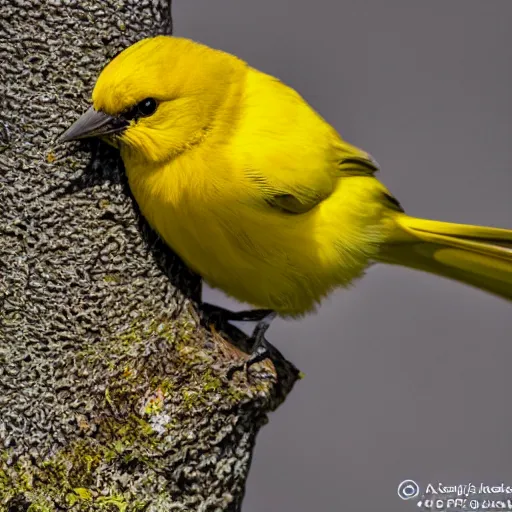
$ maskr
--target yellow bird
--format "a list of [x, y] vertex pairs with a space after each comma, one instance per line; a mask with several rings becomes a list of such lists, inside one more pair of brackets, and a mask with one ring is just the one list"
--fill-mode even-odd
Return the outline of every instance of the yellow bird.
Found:
[[512, 230], [455, 224], [408, 217], [387, 188], [376, 179], [377, 164], [369, 154], [343, 140], [340, 136], [297, 92], [274, 77], [257, 70], [235, 56], [183, 38], [160, 36], [142, 40], [117, 55], [102, 71], [92, 93], [92, 107], [61, 136], [62, 142], [97, 135], [120, 149], [130, 187], [143, 215], [166, 243], [209, 284], [264, 311], [233, 313], [232, 319], [262, 319], [255, 344], [260, 345], [266, 327], [275, 314], [294, 317], [313, 311], [322, 298], [338, 287], [348, 287], [374, 261], [407, 266], [457, 280], [512, 300]]

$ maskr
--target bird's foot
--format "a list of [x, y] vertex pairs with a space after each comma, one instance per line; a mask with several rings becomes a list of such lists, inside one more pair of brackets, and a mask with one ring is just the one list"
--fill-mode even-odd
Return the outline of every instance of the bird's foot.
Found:
[[201, 304], [201, 311], [209, 320], [225, 322], [233, 321], [258, 322], [250, 338], [252, 342], [251, 349], [251, 354], [248, 360], [242, 365], [238, 365], [232, 368], [228, 372], [227, 376], [230, 380], [237, 371], [248, 370], [251, 366], [270, 357], [270, 351], [265, 335], [271, 323], [277, 315], [274, 311], [267, 309], [257, 309], [234, 312], [218, 306], [207, 303]]
[[[258, 322], [251, 336], [252, 344], [251, 354], [248, 360], [242, 365], [235, 366], [229, 370], [227, 376], [230, 380], [236, 372], [244, 370], [247, 372], [251, 366], [270, 358], [270, 349], [268, 343], [265, 338], [266, 331], [267, 331], [277, 314], [273, 311], [267, 311], [265, 315]], [[254, 310], [259, 312], [258, 314], [266, 310]]]

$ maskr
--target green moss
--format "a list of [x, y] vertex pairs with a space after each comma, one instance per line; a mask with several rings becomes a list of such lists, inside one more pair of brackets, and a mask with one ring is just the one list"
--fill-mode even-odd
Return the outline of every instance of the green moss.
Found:
[[120, 512], [125, 512], [128, 506], [123, 496], [119, 495], [114, 495], [107, 497], [101, 497], [96, 500], [97, 503], [104, 506], [112, 505]]
[[202, 382], [202, 388], [203, 392], [207, 393], [211, 391], [219, 391], [222, 387], [222, 382], [219, 378], [212, 375], [210, 370], [208, 369], [201, 378]]
[[233, 404], [238, 403], [239, 403], [245, 398], [247, 398], [247, 395], [240, 390], [234, 387], [230, 387], [229, 389], [228, 387], [228, 398]]
[[9, 481], [9, 479], [6, 473], [1, 468], [0, 470], [0, 489], [5, 488], [7, 485]]
[[[64, 499], [71, 506], [80, 501], [93, 501], [95, 478], [94, 474], [102, 464], [111, 463], [117, 459], [124, 460], [124, 452], [135, 445], [153, 449], [156, 442], [156, 437], [150, 425], [139, 417], [132, 415], [122, 422], [108, 417], [101, 426], [100, 442], [90, 438], [77, 441], [54, 457], [40, 464], [39, 468], [32, 468], [28, 473], [20, 463], [14, 467], [16, 475], [9, 476], [5, 470], [0, 470], [0, 495], [4, 501], [15, 495], [22, 494], [32, 503], [29, 509], [35, 512], [53, 511], [47, 503], [47, 499]], [[113, 505], [119, 510], [126, 510], [127, 505], [120, 497], [113, 495], [107, 499], [97, 498], [93, 502], [101, 502], [105, 505]]]
[[107, 283], [117, 283], [121, 282], [121, 277], [118, 275], [110, 274], [108, 274], [103, 277], [103, 281]]
[[28, 507], [27, 512], [54, 512], [54, 508], [51, 504], [43, 502], [39, 502], [37, 503], [33, 503]]
[[89, 501], [91, 500], [93, 495], [92, 494], [90, 490], [83, 488], [76, 488], [74, 489], [73, 490], [75, 495], [81, 500], [85, 501]]
[[[150, 455], [160, 448], [161, 438], [148, 421], [134, 413], [126, 414], [121, 411], [133, 410], [148, 390], [152, 391], [151, 397], [146, 400], [144, 414], [150, 417], [165, 411], [168, 401], [181, 401], [179, 410], [186, 413], [212, 407], [219, 402], [237, 404], [248, 398], [248, 394], [229, 381], [218, 376], [209, 366], [212, 356], [205, 349], [193, 322], [166, 318], [151, 319], [146, 315], [133, 320], [126, 330], [117, 336], [86, 347], [80, 354], [82, 367], [104, 367], [112, 374], [104, 393], [105, 413], [100, 416], [95, 437], [86, 437], [76, 441], [37, 468], [29, 464], [25, 467], [20, 463], [7, 469], [6, 462], [9, 456], [7, 451], [0, 452], [0, 495], [3, 501], [20, 494], [30, 501], [32, 512], [50, 511], [48, 500], [59, 501], [80, 510], [80, 503], [88, 503], [87, 507], [98, 507], [120, 512], [142, 510], [146, 503], [127, 501], [128, 497], [119, 495], [117, 488], [101, 488], [101, 497], [95, 488], [98, 472], [116, 463], [127, 463], [134, 460], [140, 463], [151, 463]], [[177, 369], [175, 379], [163, 374], [160, 366], [150, 367], [141, 366], [138, 354], [146, 350], [147, 344], [156, 342], [160, 345]], [[181, 429], [183, 419], [181, 415], [172, 418], [164, 425], [167, 430]]]
[[[189, 411], [200, 406], [206, 406], [210, 407], [217, 402], [227, 402], [233, 404], [237, 404], [248, 398], [248, 394], [227, 380], [223, 380], [216, 376], [209, 370], [198, 372], [194, 371], [191, 377], [189, 385], [183, 386], [179, 389], [184, 405], [185, 410]], [[262, 390], [266, 390], [265, 385], [262, 383]]]
[[78, 503], [83, 502], [91, 502], [93, 498], [93, 495], [91, 491], [85, 488], [76, 488], [66, 495], [66, 500], [69, 506], [71, 507]]
[[123, 345], [131, 344], [139, 342], [141, 338], [141, 334], [137, 331], [135, 327], [133, 327], [126, 332], [118, 336], [116, 341]]
[[159, 382], [157, 387], [159, 387], [162, 391], [165, 396], [169, 396], [170, 394], [176, 390], [176, 383], [171, 380], [172, 379], [164, 378]]

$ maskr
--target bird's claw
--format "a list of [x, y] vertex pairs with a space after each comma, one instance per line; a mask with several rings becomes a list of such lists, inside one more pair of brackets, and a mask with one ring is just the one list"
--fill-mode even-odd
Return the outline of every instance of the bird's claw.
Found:
[[[268, 343], [265, 338], [265, 334], [276, 315], [275, 311], [269, 311], [259, 321], [255, 328], [251, 337], [253, 341], [251, 355], [249, 359], [242, 365], [238, 365], [230, 369], [227, 375], [228, 379], [232, 378], [235, 372], [244, 370], [247, 372], [251, 366], [255, 364], [270, 358], [271, 352]], [[266, 311], [264, 310], [254, 310], [257, 311]]]
[[249, 359], [242, 364], [233, 366], [228, 370], [227, 375], [227, 379], [231, 380], [236, 372], [241, 371], [239, 372], [245, 371], [247, 374], [250, 367], [269, 358], [270, 358], [270, 352], [267, 346], [267, 343], [265, 339], [264, 343], [257, 348], [256, 351], [253, 351]]
[[227, 377], [231, 379], [235, 372], [244, 370], [247, 371], [253, 365], [270, 357], [270, 349], [265, 339], [265, 335], [271, 323], [276, 316], [276, 312], [268, 309], [258, 309], [234, 312], [219, 306], [214, 305], [207, 303], [202, 303], [200, 309], [203, 317], [208, 319], [208, 321], [219, 322], [241, 321], [246, 322], [258, 322], [251, 336], [252, 344], [251, 354], [248, 360], [242, 364], [231, 368], [227, 373]]

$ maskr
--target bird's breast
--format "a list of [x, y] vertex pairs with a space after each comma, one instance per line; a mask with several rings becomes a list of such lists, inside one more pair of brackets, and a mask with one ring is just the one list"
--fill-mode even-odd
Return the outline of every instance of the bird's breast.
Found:
[[228, 219], [233, 207], [226, 196], [230, 185], [221, 183], [210, 176], [199, 161], [195, 165], [188, 163], [174, 163], [151, 172], [145, 172], [127, 168], [130, 187], [143, 215], [152, 227], [169, 246], [195, 271], [213, 283], [218, 283], [229, 265], [230, 253], [226, 235], [230, 223]]
[[381, 208], [373, 198], [380, 190], [375, 178], [351, 178], [308, 215], [287, 215], [240, 199], [241, 189], [235, 175], [231, 180], [220, 181], [222, 173], [215, 168], [205, 166], [181, 167], [172, 165], [152, 172], [137, 172], [127, 166], [130, 186], [143, 215], [163, 239], [189, 266], [209, 283], [241, 301], [276, 310], [284, 314], [296, 315], [312, 309], [319, 300], [335, 286], [345, 286], [361, 274], [382, 237]]

